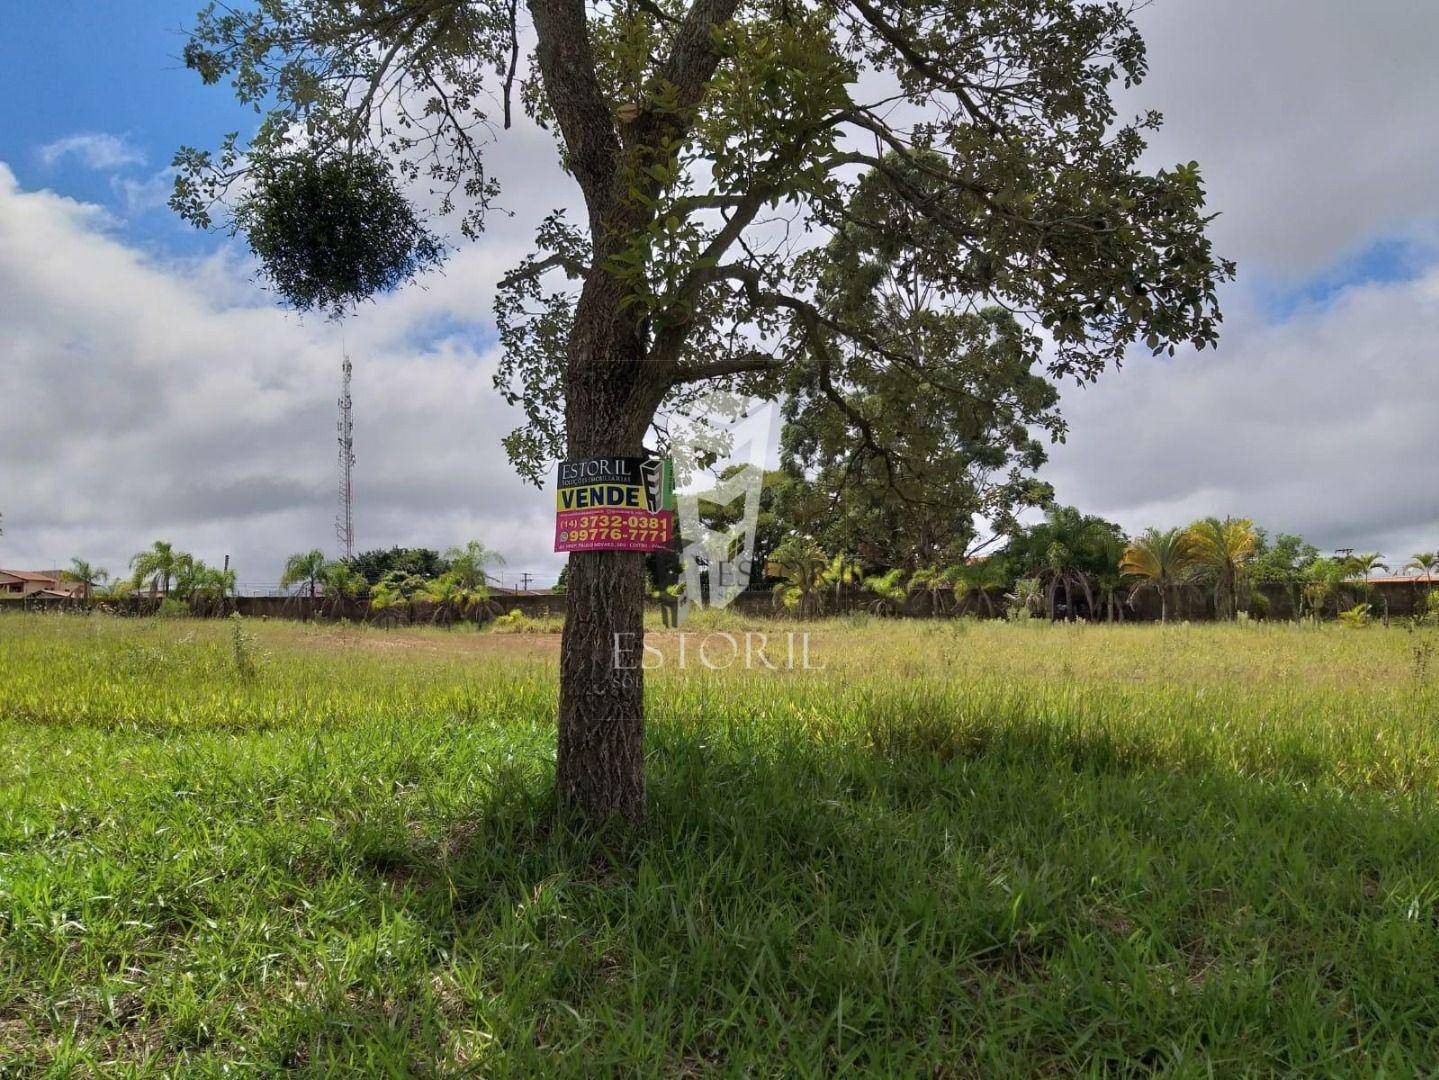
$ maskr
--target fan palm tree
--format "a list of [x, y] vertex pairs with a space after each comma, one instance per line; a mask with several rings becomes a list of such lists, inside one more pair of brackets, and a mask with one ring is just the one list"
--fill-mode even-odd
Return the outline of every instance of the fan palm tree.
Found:
[[1161, 606], [1161, 622], [1167, 622], [1171, 597], [1183, 573], [1193, 562], [1191, 541], [1186, 531], [1175, 529], [1164, 531], [1151, 527], [1126, 548], [1119, 566], [1121, 576], [1139, 579], [1132, 589], [1133, 594], [1147, 587], [1154, 588], [1159, 594]]
[[286, 561], [279, 584], [283, 588], [306, 583], [308, 595], [312, 599], [316, 597], [318, 584], [322, 580], [327, 562], [324, 552], [319, 549], [313, 549], [308, 552], [293, 554]]
[[774, 549], [766, 566], [766, 576], [779, 579], [773, 590], [776, 605], [798, 612], [802, 616], [817, 612], [820, 592], [827, 584], [825, 575], [832, 561], [814, 541], [800, 537], [789, 537]]
[[150, 548], [135, 555], [130, 562], [135, 587], [139, 588], [145, 579], [154, 579], [164, 594], [168, 595], [173, 581], [185, 558], [184, 553], [176, 552], [171, 542], [155, 541]]
[[1193, 564], [1210, 570], [1215, 576], [1215, 603], [1217, 616], [1222, 619], [1237, 618], [1238, 583], [1246, 565], [1253, 557], [1258, 547], [1258, 538], [1251, 520], [1228, 518], [1222, 520], [1211, 516], [1195, 523], [1186, 531]]
[[72, 558], [70, 570], [62, 572], [61, 579], [78, 583], [82, 585], [82, 598], [88, 601], [91, 597], [92, 588], [96, 585], [102, 585], [109, 577], [108, 571], [102, 568], [96, 567], [81, 558]]

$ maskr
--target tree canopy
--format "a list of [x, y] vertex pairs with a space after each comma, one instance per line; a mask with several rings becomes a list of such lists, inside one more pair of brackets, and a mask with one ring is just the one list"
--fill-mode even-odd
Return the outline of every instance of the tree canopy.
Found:
[[[512, 2], [272, 0], [251, 7], [212, 6], [200, 14], [184, 58], [210, 84], [225, 80], [265, 117], [247, 146], [228, 136], [218, 150], [182, 149], [173, 205], [192, 221], [208, 225], [229, 193], [227, 224], [247, 236], [275, 290], [300, 307], [358, 302], [436, 263], [441, 248], [412, 205], [430, 192], [474, 236], [499, 192], [483, 164], [498, 99], [508, 127], [516, 94], [532, 118], [554, 131], [587, 210], [582, 228], [556, 212], [539, 231], [536, 252], [507, 278], [499, 307], [507, 352], [499, 379], [529, 416], [509, 448], [528, 476], [564, 451], [564, 361], [577, 319], [599, 309], [641, 369], [626, 381], [639, 432], [661, 403], [682, 408], [693, 383], [717, 377], [776, 393], [778, 371], [806, 359], [805, 381], [835, 381], [857, 353], [922, 385], [927, 381], [877, 280], [904, 282], [910, 317], [965, 311], [996, 301], [1026, 320], [1022, 353], [1054, 374], [1091, 378], [1136, 339], [1155, 349], [1214, 343], [1218, 319], [1213, 288], [1232, 268], [1210, 251], [1197, 165], [1147, 172], [1137, 165], [1157, 114], [1120, 119], [1110, 93], [1145, 76], [1145, 47], [1124, 6], [1051, 0], [928, 0], [899, 7], [862, 0], [812, 7], [724, 0], [614, 4], [530, 0], [536, 44], [530, 64], [519, 64], [520, 17]], [[540, 288], [550, 270], [584, 282], [578, 292]]]
[[[428, 201], [475, 237], [499, 194], [485, 164], [486, 145], [512, 123], [515, 102], [556, 138], [560, 161], [580, 189], [582, 214], [557, 210], [540, 226], [534, 251], [502, 281], [496, 308], [503, 352], [495, 383], [526, 418], [505, 444], [520, 473], [539, 482], [553, 458], [640, 454], [658, 412], [688, 412], [712, 386], [764, 396], [822, 394], [858, 442], [853, 459], [895, 460], [934, 436], [922, 430], [881, 430], [863, 404], [875, 389], [962, 419], [966, 401], [993, 390], [982, 378], [950, 394], [958, 343], [978, 342], [988, 308], [1009, 311], [1022, 331], [1003, 336], [1008, 370], [1090, 380], [1138, 341], [1153, 351], [1214, 344], [1219, 328], [1216, 288], [1234, 269], [1210, 250], [1199, 169], [1193, 161], [1152, 172], [1139, 164], [1158, 114], [1120, 118], [1112, 94], [1146, 75], [1145, 47], [1125, 4], [1045, 0], [834, 0], [803, 6], [780, 0], [526, 0], [530, 28], [513, 0], [258, 0], [207, 7], [185, 47], [185, 64], [263, 113], [254, 137], [179, 152], [173, 206], [197, 225], [227, 225], [247, 237], [270, 284], [292, 304], [341, 310], [412, 277], [440, 259], [440, 231], [417, 207]], [[558, 768], [561, 800], [595, 816], [642, 814], [642, 559], [629, 553], [585, 552], [572, 556], [562, 657]], [[902, 284], [917, 300], [901, 309], [854, 294], [855, 273]], [[1004, 411], [978, 426], [1005, 430]], [[1006, 458], [1026, 451], [1001, 438]]]

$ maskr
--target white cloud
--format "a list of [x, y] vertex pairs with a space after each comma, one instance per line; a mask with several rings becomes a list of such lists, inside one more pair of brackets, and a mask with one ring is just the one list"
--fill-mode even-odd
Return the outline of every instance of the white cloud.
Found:
[[[1169, 118], [1150, 155], [1155, 165], [1197, 158], [1206, 169], [1217, 250], [1240, 261], [1240, 284], [1225, 291], [1227, 320], [1220, 351], [1165, 360], [1141, 359], [1064, 398], [1072, 434], [1047, 471], [1063, 499], [1136, 528], [1217, 513], [1249, 514], [1271, 528], [1303, 532], [1322, 545], [1376, 548], [1396, 557], [1439, 545], [1438, 381], [1432, 351], [1439, 338], [1439, 268], [1408, 283], [1353, 286], [1278, 323], [1257, 304], [1261, 289], [1301, 284], [1385, 236], [1421, 236], [1432, 251], [1439, 214], [1439, 132], [1428, 112], [1439, 99], [1439, 70], [1428, 53], [1439, 31], [1439, 5], [1402, 0], [1357, 4], [1328, 0], [1161, 0], [1141, 10], [1153, 74], [1127, 105], [1160, 107]], [[234, 248], [198, 262], [160, 262], [125, 244], [100, 211], [46, 192], [24, 192], [0, 163], [0, 366], [9, 403], [0, 414], [0, 563], [48, 564], [79, 554], [119, 570], [129, 553], [162, 536], [211, 560], [232, 553], [245, 581], [274, 579], [285, 553], [309, 546], [333, 547], [334, 407], [341, 341], [335, 326], [278, 312], [250, 281], [251, 267]], [[507, 553], [512, 571], [552, 569], [549, 498], [515, 481], [497, 441], [518, 419], [491, 390], [488, 324], [495, 281], [527, 250], [538, 217], [577, 200], [547, 135], [525, 126], [507, 133], [490, 160], [518, 217], [494, 216], [481, 242], [461, 245], [444, 273], [367, 308], [343, 330], [356, 366], [358, 528], [362, 547], [415, 542], [441, 547], [476, 535]], [[143, 156], [116, 135], [75, 135], [46, 147], [41, 158], [114, 171], [143, 164]], [[117, 192], [131, 213], [159, 199], [160, 181], [114, 176]]]
[[68, 136], [42, 146], [38, 152], [41, 161], [47, 166], [53, 166], [68, 158], [74, 158], [86, 167], [97, 171], [108, 172], [145, 164], [145, 154], [130, 143], [125, 137], [107, 133], [82, 133]]
[[[0, 356], [8, 405], [0, 416], [0, 510], [6, 515], [0, 565], [62, 565], [74, 554], [120, 571], [129, 555], [161, 537], [216, 563], [229, 553], [243, 582], [274, 581], [286, 553], [315, 546], [334, 549], [335, 433], [341, 330], [322, 320], [297, 318], [267, 305], [246, 280], [249, 267], [232, 252], [185, 264], [157, 261], [122, 243], [99, 210], [48, 192], [26, 192], [0, 163]], [[461, 330], [414, 345], [417, 330], [441, 319], [484, 319], [494, 281], [517, 253], [499, 242], [465, 249], [431, 291], [386, 298], [345, 325], [344, 341], [356, 363], [357, 525], [362, 547], [418, 543], [441, 548], [476, 536], [508, 555], [511, 571], [555, 572], [559, 563], [549, 552], [552, 514], [548, 497], [517, 481], [498, 441], [518, 420], [491, 388], [494, 353]]]
[[1439, 436], [1439, 380], [1435, 376], [1439, 334], [1439, 268], [1412, 282], [1350, 287], [1326, 305], [1305, 307], [1276, 325], [1253, 310], [1232, 310], [1219, 351], [1134, 360], [1094, 385], [1065, 392], [1063, 407], [1072, 429], [1069, 443], [1055, 449], [1047, 473], [1061, 500], [1116, 520], [1132, 532], [1147, 525], [1172, 526], [1209, 514], [1247, 516], [1276, 531], [1300, 532], [1320, 546], [1376, 549], [1397, 557], [1439, 547]]
[[173, 190], [175, 171], [169, 167], [139, 179], [128, 176], [115, 176], [111, 178], [112, 185], [127, 215], [132, 216], [165, 207]]

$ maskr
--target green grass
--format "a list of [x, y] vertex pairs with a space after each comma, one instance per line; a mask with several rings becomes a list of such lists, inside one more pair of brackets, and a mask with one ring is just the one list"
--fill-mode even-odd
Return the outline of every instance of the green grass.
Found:
[[0, 1075], [326, 1075], [885, 1074], [1417, 1075], [1439, 1071], [1439, 696], [1433, 636], [1377, 628], [1009, 626], [864, 620], [761, 628], [810, 631], [814, 671], [675, 671], [676, 640], [660, 637], [667, 666], [650, 675], [649, 824], [642, 836], [580, 837], [557, 822], [551, 799], [555, 636], [0, 615]]

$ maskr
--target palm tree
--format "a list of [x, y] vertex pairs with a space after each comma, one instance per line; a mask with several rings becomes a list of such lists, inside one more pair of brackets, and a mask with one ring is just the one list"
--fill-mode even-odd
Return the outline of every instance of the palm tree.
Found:
[[1104, 569], [1094, 573], [1094, 586], [1107, 622], [1123, 622], [1123, 605], [1119, 595], [1123, 587], [1123, 580], [1119, 572], [1119, 565], [1122, 560], [1127, 545], [1123, 537], [1110, 532], [1106, 532], [1097, 539]]
[[412, 612], [413, 598], [427, 587], [424, 579], [401, 570], [393, 570], [386, 574], [370, 591], [369, 606], [372, 613], [377, 613], [387, 625], [395, 620], [395, 609], [403, 605]]
[[1162, 531], [1152, 527], [1127, 546], [1118, 568], [1121, 576], [1139, 578], [1131, 593], [1136, 593], [1143, 588], [1152, 587], [1158, 592], [1161, 604], [1161, 622], [1167, 622], [1171, 597], [1182, 574], [1192, 563], [1193, 557], [1190, 538], [1187, 532], [1177, 529]]
[[1054, 506], [1047, 511], [1045, 521], [1030, 531], [1033, 547], [1023, 571], [1041, 580], [1047, 613], [1050, 619], [1056, 618], [1059, 594], [1063, 593], [1067, 619], [1075, 618], [1075, 591], [1081, 591], [1086, 601], [1088, 617], [1093, 617], [1095, 610], [1091, 573], [1095, 570], [1104, 537], [1110, 534], [1106, 523], [1083, 514], [1074, 507]]
[[1352, 571], [1346, 560], [1317, 558], [1303, 572], [1303, 583], [1301, 589], [1301, 601], [1303, 608], [1315, 622], [1319, 621], [1330, 598], [1337, 593], [1342, 583], [1350, 576]]
[[766, 567], [767, 576], [780, 579], [773, 590], [776, 605], [791, 610], [796, 610], [802, 615], [817, 613], [819, 593], [827, 584], [825, 575], [831, 560], [813, 540], [792, 536], [778, 545], [772, 553]]
[[95, 567], [86, 561], [77, 557], [71, 559], [71, 566], [69, 570], [63, 572], [61, 576], [63, 580], [73, 581], [82, 585], [82, 598], [87, 601], [91, 598], [92, 586], [102, 584], [110, 577], [108, 571], [102, 568]]
[[1020, 616], [1027, 618], [1037, 613], [1044, 605], [1043, 586], [1038, 578], [1017, 578], [1011, 592], [1004, 595], [1008, 606], [1009, 618]]
[[862, 588], [872, 594], [875, 598], [870, 605], [872, 611], [876, 614], [897, 614], [902, 607], [907, 594], [903, 568], [894, 568], [884, 573], [865, 578], [861, 584]]
[[333, 611], [342, 600], [356, 600], [366, 588], [368, 584], [363, 576], [346, 562], [336, 560], [327, 562], [321, 571], [320, 580], [324, 590], [324, 596]]
[[1194, 523], [1187, 531], [1192, 562], [1213, 572], [1216, 582], [1215, 593], [1216, 615], [1223, 620], [1237, 618], [1238, 583], [1245, 566], [1255, 554], [1259, 539], [1250, 520], [1229, 518], [1222, 521], [1211, 516]]
[[1421, 552], [1416, 554], [1405, 567], [1406, 571], [1413, 570], [1418, 571], [1423, 577], [1426, 582], [1431, 581], [1436, 570], [1439, 570], [1439, 552]]
[[[1373, 592], [1370, 579], [1376, 570], [1390, 571], [1390, 567], [1382, 561], [1383, 556], [1379, 553], [1364, 553], [1349, 556], [1341, 561], [1347, 572], [1346, 576], [1348, 581], [1357, 586], [1356, 598], [1360, 603], [1369, 600]], [[1387, 598], [1381, 596], [1384, 608], [1384, 622], [1388, 626], [1388, 609]]]
[[996, 613], [992, 593], [1003, 589], [1008, 582], [1008, 571], [1002, 559], [997, 557], [986, 557], [946, 568], [945, 576], [954, 588], [957, 604], [957, 612], [962, 615], [973, 602], [977, 608], [982, 608], [989, 617], [994, 617]]
[[466, 589], [473, 590], [486, 587], [489, 576], [487, 572], [488, 565], [504, 565], [505, 560], [498, 552], [488, 548], [480, 541], [472, 540], [462, 547], [451, 547], [445, 554], [445, 558], [450, 564], [450, 573], [455, 575], [458, 582]]
[[1350, 577], [1367, 582], [1375, 570], [1383, 570], [1389, 573], [1390, 567], [1382, 561], [1383, 557], [1381, 553], [1366, 553], [1348, 556], [1344, 561], [1344, 565], [1348, 568]]
[[841, 609], [844, 589], [858, 584], [863, 578], [862, 569], [857, 558], [842, 553], [834, 556], [829, 565], [822, 574], [823, 583], [827, 587], [832, 584], [834, 588], [834, 609], [837, 614]]
[[211, 569], [201, 560], [188, 553], [180, 552], [175, 556], [175, 581], [173, 593], [177, 599], [189, 599], [208, 580], [207, 576]]
[[117, 577], [110, 579], [108, 585], [102, 586], [96, 595], [101, 601], [123, 601], [129, 598], [135, 586], [133, 580], [126, 578]]
[[489, 589], [482, 583], [472, 587], [453, 569], [428, 583], [415, 595], [435, 605], [432, 622], [438, 622], [442, 618], [456, 617], [461, 618], [484, 605], [489, 599]]
[[308, 552], [291, 555], [286, 561], [279, 585], [284, 588], [303, 583], [307, 584], [309, 598], [314, 599], [317, 594], [317, 586], [324, 574], [327, 561], [325, 554], [319, 549], [313, 549]]
[[225, 609], [228, 598], [234, 593], [236, 585], [236, 572], [232, 569], [224, 569], [206, 566], [203, 562], [195, 560], [187, 575], [186, 586], [186, 594], [191, 601], [197, 601], [204, 607], [221, 611]]
[[161, 587], [161, 591], [168, 596], [172, 582], [186, 557], [183, 553], [177, 553], [171, 543], [156, 540], [150, 548], [137, 554], [130, 561], [134, 584], [138, 589], [145, 579], [154, 579]]
[[931, 614], [937, 616], [943, 613], [943, 594], [951, 589], [952, 583], [943, 567], [931, 566], [918, 568], [908, 581], [907, 592], [911, 594], [922, 592], [929, 594]]

